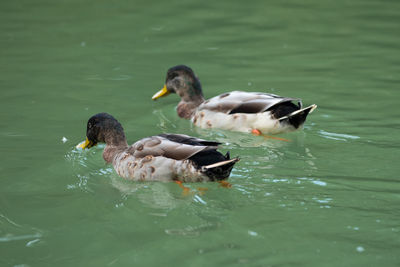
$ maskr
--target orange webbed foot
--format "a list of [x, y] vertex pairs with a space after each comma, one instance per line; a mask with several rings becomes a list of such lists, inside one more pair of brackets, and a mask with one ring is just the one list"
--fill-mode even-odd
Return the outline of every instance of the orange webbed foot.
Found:
[[261, 131], [257, 129], [253, 129], [251, 132], [253, 135], [265, 137], [263, 138], [267, 139], [271, 139], [283, 141], [288, 142], [290, 142], [290, 140], [284, 138], [272, 136], [267, 135], [263, 134], [262, 133]]
[[182, 190], [182, 195], [186, 196], [190, 194], [191, 191], [190, 188], [184, 186], [182, 182], [180, 181], [175, 181], [175, 182], [183, 191]]
[[233, 185], [228, 182], [224, 180], [220, 181], [219, 182], [221, 187], [227, 188], [231, 188], [232, 186]]

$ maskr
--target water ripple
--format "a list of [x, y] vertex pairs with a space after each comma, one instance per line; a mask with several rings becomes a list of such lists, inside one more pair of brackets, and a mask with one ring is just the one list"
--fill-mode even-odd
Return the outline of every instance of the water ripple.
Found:
[[335, 133], [329, 132], [322, 130], [319, 131], [319, 132], [322, 137], [329, 139], [339, 140], [342, 141], [348, 141], [348, 139], [354, 139], [352, 140], [359, 139], [361, 138], [358, 136], [346, 134]]
[[27, 227], [19, 224], [10, 219], [5, 215], [0, 213], [0, 225], [2, 225], [0, 232], [3, 236], [0, 236], [0, 242], [8, 242], [24, 240], [31, 239], [27, 242], [26, 246], [30, 247], [34, 245], [35, 243], [39, 242], [43, 235], [39, 230], [32, 227]]

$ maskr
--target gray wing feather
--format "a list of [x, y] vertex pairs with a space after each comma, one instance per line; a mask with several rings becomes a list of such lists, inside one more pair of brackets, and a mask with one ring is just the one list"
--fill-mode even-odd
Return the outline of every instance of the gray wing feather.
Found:
[[[154, 156], [161, 156], [177, 160], [182, 160], [187, 159], [199, 152], [204, 150], [211, 149], [215, 149], [217, 146], [191, 145], [178, 143], [161, 136], [152, 136], [140, 140], [135, 143], [128, 149], [128, 153], [129, 153], [136, 157], [141, 158], [149, 155]], [[197, 140], [205, 141], [201, 139]]]
[[221, 112], [229, 114], [234, 113], [257, 113], [266, 111], [276, 105], [285, 102], [298, 101], [300, 108], [302, 104], [301, 100], [296, 98], [282, 97], [272, 94], [263, 93], [255, 92], [248, 92], [234, 91], [232, 92], [223, 94], [212, 98], [203, 103], [199, 108], [199, 110], [205, 109], [217, 112]]

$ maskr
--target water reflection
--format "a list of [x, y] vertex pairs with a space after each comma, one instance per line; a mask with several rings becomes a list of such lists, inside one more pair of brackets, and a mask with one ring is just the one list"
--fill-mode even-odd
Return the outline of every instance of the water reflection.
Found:
[[143, 204], [148, 207], [153, 208], [164, 210], [168, 210], [176, 208], [180, 204], [181, 200], [176, 197], [176, 192], [170, 191], [172, 189], [168, 183], [156, 182], [152, 183], [138, 182], [134, 182], [126, 180], [116, 175], [110, 175], [112, 186], [119, 190], [122, 194], [122, 198], [126, 200], [129, 196], [133, 195]]
[[287, 138], [287, 135], [271, 136], [255, 136], [249, 133], [248, 134], [244, 133], [237, 132], [227, 131], [216, 129], [209, 130], [200, 128], [198, 127], [192, 126], [195, 133], [205, 138], [206, 139], [215, 140], [222, 143], [227, 145], [231, 145], [235, 147], [250, 148], [263, 147], [273, 149], [283, 149], [286, 147], [290, 146], [293, 141], [292, 139]]
[[122, 178], [115, 174], [111, 174], [110, 177], [112, 186], [120, 191], [124, 200], [128, 199], [131, 195], [138, 199], [143, 204], [154, 209], [160, 209], [166, 211], [174, 209], [181, 205], [184, 205], [190, 203], [198, 203], [202, 205], [207, 205], [207, 201], [202, 196], [208, 192], [208, 186], [215, 186], [215, 183], [207, 183], [185, 184], [186, 190], [184, 190], [175, 183], [153, 182], [133, 182]]
[[[221, 227], [221, 221], [226, 208], [224, 203], [215, 200], [215, 191], [230, 192], [230, 189], [220, 187], [217, 183], [206, 183], [184, 184], [191, 190], [188, 192], [183, 191], [179, 186], [174, 183], [167, 183], [157, 182], [141, 183], [124, 180], [116, 175], [111, 175], [111, 184], [121, 192], [121, 201], [117, 207], [128, 206], [134, 206], [139, 209], [148, 216], [157, 217], [156, 220], [162, 222], [160, 226], [166, 235], [171, 236], [178, 236], [190, 238], [195, 238], [208, 231], [213, 231]], [[144, 208], [138, 208], [138, 205]]]

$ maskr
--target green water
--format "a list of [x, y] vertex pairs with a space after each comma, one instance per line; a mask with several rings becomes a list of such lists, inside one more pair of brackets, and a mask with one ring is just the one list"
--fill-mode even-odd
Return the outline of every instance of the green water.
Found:
[[[0, 174], [0, 266], [30, 267], [37, 266], [400, 266], [400, 207], [399, 149], [400, 111], [399, 107], [400, 55], [399, 51], [400, 2], [371, 0], [337, 1], [150, 1], [53, 1], [3, 0], [0, 4]], [[122, 180], [101, 158], [102, 146], [81, 153], [73, 147], [84, 139], [87, 119], [97, 112], [110, 112], [123, 124], [130, 144], [143, 137], [164, 132], [183, 133], [223, 142], [223, 151], [230, 150], [232, 155], [242, 157], [229, 178], [233, 188], [223, 188], [216, 184], [189, 184], [192, 193], [184, 196], [181, 189], [173, 183], [133, 183]], [[194, 129], [188, 121], [178, 119], [174, 108], [179, 98], [174, 95], [153, 103], [150, 97], [163, 86], [167, 68], [179, 64], [188, 64], [200, 76], [206, 98], [231, 90], [264, 91], [303, 99], [304, 104], [318, 104], [319, 108], [309, 117], [303, 131], [279, 136], [292, 141], [267, 140], [245, 134]]]

